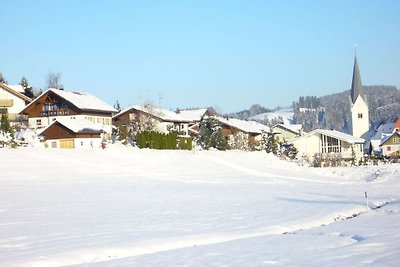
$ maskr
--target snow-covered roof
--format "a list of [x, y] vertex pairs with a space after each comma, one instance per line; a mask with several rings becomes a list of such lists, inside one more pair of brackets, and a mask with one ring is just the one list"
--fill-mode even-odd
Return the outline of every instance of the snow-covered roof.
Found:
[[262, 131], [268, 131], [271, 129], [267, 126], [262, 124], [255, 121], [247, 121], [234, 118], [229, 118], [215, 117], [220, 123], [236, 128], [244, 132], [249, 133], [254, 133], [261, 134]]
[[[36, 99], [39, 99], [48, 92], [52, 92], [71, 103], [78, 108], [82, 110], [90, 110], [110, 112], [114, 113], [119, 112], [115, 108], [106, 103], [98, 98], [88, 93], [75, 92], [60, 90], [58, 89], [50, 88], [43, 93]], [[29, 107], [34, 101], [28, 105], [25, 109]]]
[[123, 110], [119, 113], [113, 116], [113, 118], [117, 117], [133, 109], [146, 113], [155, 117], [159, 118], [164, 121], [175, 122], [188, 122], [193, 121], [188, 119], [181, 115], [169, 110], [154, 107], [150, 106], [141, 106], [135, 105]]
[[381, 124], [377, 129], [373, 136], [372, 136], [371, 140], [381, 140], [383, 135], [391, 133], [390, 134], [394, 131], [395, 123], [384, 123], [386, 124]]
[[362, 138], [357, 137], [341, 132], [335, 130], [317, 129], [309, 133], [315, 133], [315, 132], [341, 140], [351, 144], [356, 144], [365, 143], [365, 140]]
[[178, 114], [181, 118], [191, 121], [200, 121], [203, 116], [204, 116], [207, 111], [207, 109], [195, 109], [191, 110], [180, 110]]
[[16, 91], [16, 92], [23, 93], [25, 92], [25, 89], [21, 86], [23, 85], [8, 85], [8, 87], [9, 87]]
[[273, 128], [278, 127], [286, 128], [287, 129], [295, 133], [299, 134], [301, 131], [303, 127], [302, 124], [278, 124], [274, 126], [273, 127]]
[[394, 132], [391, 134], [385, 135], [382, 139], [380, 145], [380, 146], [384, 145], [385, 142], [389, 140], [392, 136], [396, 136], [400, 137], [400, 132]]
[[41, 134], [49, 128], [56, 123], [60, 123], [61, 124], [75, 133], [101, 132], [105, 132], [104, 127], [105, 129], [104, 125], [100, 124], [93, 123], [87, 120], [81, 119], [58, 118], [57, 118], [54, 122], [49, 125], [40, 132], [39, 135]]
[[27, 102], [32, 102], [32, 99], [28, 97], [23, 94], [24, 90], [22, 88], [22, 92], [19, 91], [17, 91], [21, 89], [18, 87], [23, 87], [19, 85], [8, 85], [0, 82], [0, 88], [1, 88], [10, 93], [22, 99]]

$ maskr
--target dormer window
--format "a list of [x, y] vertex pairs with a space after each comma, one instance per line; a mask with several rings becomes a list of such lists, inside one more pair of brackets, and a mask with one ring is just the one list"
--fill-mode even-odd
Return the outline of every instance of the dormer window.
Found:
[[362, 113], [358, 113], [358, 118], [361, 119], [363, 118], [363, 114]]

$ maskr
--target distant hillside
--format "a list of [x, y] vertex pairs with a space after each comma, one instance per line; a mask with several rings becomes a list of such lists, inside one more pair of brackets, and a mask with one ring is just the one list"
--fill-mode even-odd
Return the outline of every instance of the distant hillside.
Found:
[[293, 111], [291, 107], [287, 107], [289, 108], [284, 108], [269, 112], [263, 113], [251, 117], [248, 119], [257, 121], [269, 126], [272, 126], [278, 123], [293, 124], [293, 115], [294, 115]]
[[[331, 129], [335, 129], [340, 131], [349, 132], [350, 108], [350, 89], [340, 93], [324, 96], [319, 98], [312, 96], [300, 97], [298, 101], [293, 103], [294, 109], [294, 123], [300, 123], [304, 125], [306, 132], [318, 128]], [[393, 121], [400, 116], [400, 90], [393, 86], [363, 86], [364, 91], [367, 98], [370, 113], [369, 116], [372, 128], [379, 126], [380, 123]]]
[[[225, 115], [228, 116], [248, 120], [256, 120], [267, 125], [273, 125], [277, 123], [282, 123], [303, 124], [305, 130], [310, 131], [317, 128], [328, 129], [335, 129], [340, 131], [349, 132], [350, 108], [350, 89], [339, 93], [319, 97], [313, 96], [301, 96], [298, 100], [293, 102], [292, 107], [286, 108], [278, 107], [274, 109], [266, 108], [258, 104], [252, 106], [250, 109]], [[363, 86], [367, 100], [370, 112], [370, 120], [372, 128], [379, 126], [383, 122], [387, 122], [394, 121], [400, 117], [400, 91], [394, 86], [375, 85], [373, 86]]]
[[224, 115], [230, 117], [235, 118], [242, 119], [246, 120], [253, 116], [263, 113], [274, 111], [272, 109], [268, 109], [258, 104], [254, 104], [248, 109], [241, 111], [233, 113], [228, 114]]

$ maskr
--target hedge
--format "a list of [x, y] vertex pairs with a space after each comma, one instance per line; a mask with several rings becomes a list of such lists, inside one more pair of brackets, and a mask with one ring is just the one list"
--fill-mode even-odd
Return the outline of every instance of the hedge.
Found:
[[137, 146], [140, 148], [163, 149], [169, 149], [176, 150], [174, 149], [191, 150], [192, 148], [192, 139], [189, 137], [178, 137], [177, 133], [172, 133], [166, 134], [158, 132], [152, 131], [144, 131], [137, 134], [136, 139]]

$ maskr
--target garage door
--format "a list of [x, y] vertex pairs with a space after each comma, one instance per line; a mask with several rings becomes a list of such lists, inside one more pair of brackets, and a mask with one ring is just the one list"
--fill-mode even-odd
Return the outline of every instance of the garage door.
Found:
[[65, 140], [60, 140], [60, 148], [74, 148], [74, 140], [72, 139], [63, 139]]

